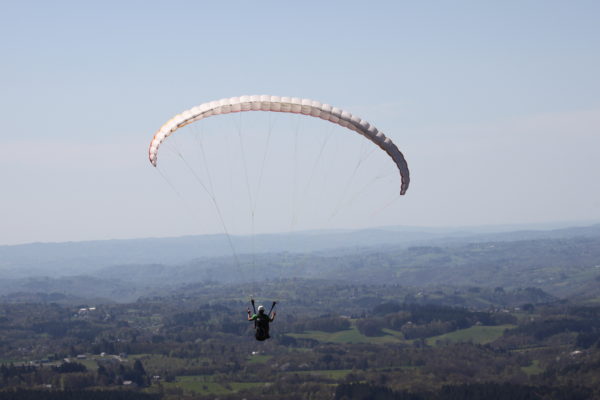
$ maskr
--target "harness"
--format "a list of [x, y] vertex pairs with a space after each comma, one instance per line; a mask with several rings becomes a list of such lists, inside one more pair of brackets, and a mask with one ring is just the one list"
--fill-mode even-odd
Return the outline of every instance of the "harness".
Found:
[[259, 341], [263, 341], [270, 338], [269, 331], [270, 316], [277, 302], [273, 302], [268, 314], [266, 313], [261, 314], [256, 312], [255, 303], [254, 299], [252, 297], [251, 301], [256, 319], [254, 320], [255, 334], [255, 338]]

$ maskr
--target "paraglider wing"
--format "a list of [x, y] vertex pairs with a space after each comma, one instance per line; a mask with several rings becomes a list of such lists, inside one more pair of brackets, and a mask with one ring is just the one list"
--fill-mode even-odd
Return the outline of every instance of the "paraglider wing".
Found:
[[156, 166], [159, 147], [165, 139], [178, 129], [192, 123], [214, 115], [225, 114], [246, 111], [268, 111], [294, 113], [320, 118], [332, 122], [356, 132], [364, 136], [387, 153], [395, 163], [401, 176], [401, 183], [400, 194], [404, 195], [408, 188], [410, 180], [407, 163], [403, 155], [394, 143], [380, 131], [368, 122], [346, 111], [313, 100], [265, 95], [233, 97], [205, 103], [176, 115], [164, 124], [155, 134], [149, 148], [149, 158], [152, 165]]

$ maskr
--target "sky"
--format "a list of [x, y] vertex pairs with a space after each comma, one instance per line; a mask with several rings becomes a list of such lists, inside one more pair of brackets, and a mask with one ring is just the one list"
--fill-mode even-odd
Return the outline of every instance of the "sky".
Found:
[[[600, 222], [600, 26], [598, 1], [419, 1], [313, 1], [291, 2], [106, 1], [102, 2], [60, 1], [0, 2], [0, 218], [0, 244], [93, 240], [219, 233], [252, 233], [392, 225], [435, 227], [549, 223], [565, 221]], [[206, 101], [247, 94], [268, 94], [309, 98], [341, 107], [373, 123], [396, 143], [408, 160], [412, 182], [406, 196], [398, 196], [399, 179], [391, 162], [371, 150], [364, 139], [321, 121], [305, 121], [293, 116], [244, 115], [219, 117], [167, 139], [169, 150], [154, 169], [147, 160], [147, 147], [155, 131], [173, 115]], [[176, 159], [187, 151], [184, 161]]]

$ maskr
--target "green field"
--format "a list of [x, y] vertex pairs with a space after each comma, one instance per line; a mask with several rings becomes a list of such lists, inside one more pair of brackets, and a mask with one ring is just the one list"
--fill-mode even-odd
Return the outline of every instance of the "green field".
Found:
[[319, 370], [297, 371], [289, 372], [290, 374], [309, 375], [316, 375], [325, 377], [336, 380], [340, 380], [345, 378], [348, 374], [353, 371], [349, 369], [343, 370]]
[[154, 355], [146, 354], [142, 356], [135, 355], [130, 357], [133, 366], [134, 359], [140, 359], [142, 362], [146, 371], [152, 374], [161, 374], [167, 371], [173, 371], [190, 368], [193, 368], [210, 363], [210, 359], [205, 357], [191, 358], [183, 358], [160, 355]]
[[74, 359], [73, 361], [78, 363], [84, 365], [87, 369], [92, 371], [97, 369], [98, 367], [98, 365], [95, 359], [93, 359], [87, 358], [89, 359], [84, 359], [82, 360], [78, 359]]
[[308, 331], [301, 333], [291, 333], [286, 335], [299, 339], [311, 339], [326, 343], [364, 343], [379, 344], [404, 341], [402, 333], [389, 329], [383, 329], [384, 335], [371, 337], [361, 334], [358, 330], [353, 321], [350, 329], [335, 332], [313, 331]]
[[531, 364], [528, 366], [520, 368], [529, 376], [532, 375], [536, 375], [541, 373], [545, 371], [544, 370], [539, 364], [539, 360], [533, 360]]
[[216, 395], [223, 394], [229, 394], [237, 392], [241, 390], [262, 386], [268, 383], [263, 382], [230, 382], [222, 384], [214, 382], [212, 376], [200, 375], [195, 376], [178, 376], [175, 382], [164, 382], [162, 383], [164, 387], [177, 387], [182, 389], [187, 392], [192, 392], [198, 394], [212, 394]]
[[256, 355], [251, 355], [248, 359], [247, 363], [250, 364], [256, 364], [265, 363], [270, 360], [273, 356], [269, 355], [262, 355], [258, 354]]
[[[287, 334], [298, 339], [312, 339], [320, 342], [339, 343], [365, 343], [378, 344], [396, 342], [403, 342], [410, 343], [411, 341], [404, 339], [402, 333], [389, 329], [383, 329], [384, 336], [368, 337], [360, 333], [353, 325], [351, 329], [331, 333], [320, 331], [308, 331], [301, 333]], [[427, 345], [435, 345], [437, 341], [461, 342], [470, 342], [478, 344], [485, 344], [493, 341], [501, 337], [505, 330], [516, 327], [507, 323], [506, 325], [490, 326], [475, 326], [441, 335], [428, 338]]]
[[591, 298], [586, 300], [585, 302], [591, 306], [598, 305], [600, 304], [600, 297], [594, 297], [596, 298]]
[[474, 326], [464, 329], [455, 331], [441, 335], [428, 338], [426, 341], [428, 345], [435, 345], [437, 341], [445, 342], [449, 341], [454, 343], [459, 342], [470, 342], [478, 344], [484, 344], [492, 342], [502, 336], [505, 330], [515, 328], [515, 325], [505, 324], [506, 325], [488, 326]]
[[6, 358], [0, 358], [0, 364], [8, 364], [12, 363], [17, 364], [24, 364], [28, 362], [26, 361], [21, 360]]

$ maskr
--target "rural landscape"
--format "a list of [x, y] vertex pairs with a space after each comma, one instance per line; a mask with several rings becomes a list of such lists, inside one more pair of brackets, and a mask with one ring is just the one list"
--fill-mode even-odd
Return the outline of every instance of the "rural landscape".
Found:
[[[189, 264], [134, 265], [89, 271], [79, 275], [14, 277], [10, 286], [3, 285], [0, 310], [1, 399], [49, 398], [156, 399], [374, 399], [457, 399], [512, 398], [591, 399], [600, 395], [600, 225], [576, 228], [439, 236], [427, 240], [404, 232], [405, 245], [376, 247], [323, 249], [308, 253], [267, 253], [240, 258], [242, 263], [260, 263], [262, 273], [255, 278], [239, 282], [238, 268], [230, 257], [196, 260]], [[253, 324], [245, 319], [251, 296], [268, 306], [277, 301], [271, 341], [259, 342], [253, 338]], [[337, 243], [339, 233], [321, 234], [320, 247]], [[0, 248], [4, 257], [26, 249], [12, 246]], [[29, 265], [12, 265], [18, 271], [34, 269], [32, 260]], [[146, 281], [139, 278], [139, 269], [152, 270]], [[126, 287], [140, 295], [133, 302]], [[348, 232], [343, 234], [360, 237], [365, 232]], [[310, 234], [296, 242], [310, 242]]]
[[0, 400], [600, 400], [600, 27], [599, 0], [454, 1], [358, 0], [247, 1], [143, 0], [116, 1], [0, 1], [0, 393]]

